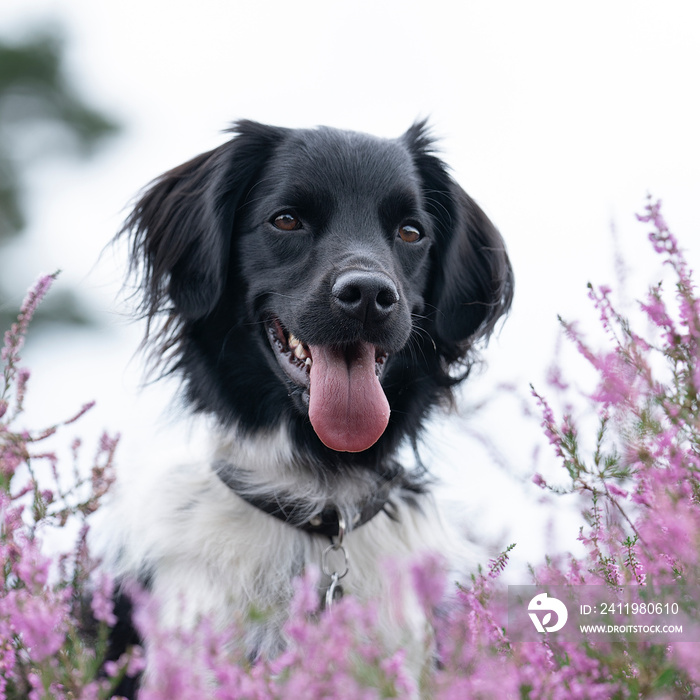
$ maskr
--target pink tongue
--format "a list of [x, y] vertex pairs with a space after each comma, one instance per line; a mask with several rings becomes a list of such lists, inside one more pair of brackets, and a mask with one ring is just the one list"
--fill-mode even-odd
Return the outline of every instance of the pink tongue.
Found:
[[358, 452], [368, 449], [380, 438], [388, 423], [390, 411], [388, 402], [375, 371], [375, 347], [366, 343], [360, 343], [349, 350], [323, 346], [309, 346], [311, 356], [309, 417], [316, 434], [327, 447], [337, 451]]

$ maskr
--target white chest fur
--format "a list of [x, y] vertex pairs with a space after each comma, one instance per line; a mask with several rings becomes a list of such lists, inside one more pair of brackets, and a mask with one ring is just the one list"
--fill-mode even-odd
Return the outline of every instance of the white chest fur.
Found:
[[[327, 537], [307, 533], [253, 507], [226, 487], [207, 463], [160, 472], [124, 486], [112, 509], [115, 527], [110, 550], [119, 554], [113, 564], [116, 577], [126, 579], [147, 576], [160, 612], [161, 623], [167, 627], [190, 628], [206, 615], [221, 629], [232, 623], [244, 626], [246, 653], [274, 655], [284, 646], [282, 630], [294, 591], [293, 580], [311, 568], [321, 569], [323, 551], [330, 545]], [[397, 498], [392, 500], [392, 518], [383, 512], [345, 536], [343, 545], [348, 557], [348, 571], [342, 582], [345, 593], [364, 601], [376, 601], [379, 607], [378, 630], [390, 649], [405, 645], [418, 666], [426, 648], [426, 618], [412, 589], [410, 567], [423, 553], [445, 550], [445, 535], [431, 497], [423, 495], [418, 506]], [[289, 468], [275, 467], [275, 441], [267, 441], [267, 459], [260, 459], [261, 451], [252, 450], [257, 464], [248, 463], [256, 477], [272, 484], [273, 473], [283, 492], [294, 492], [294, 475]], [[356, 498], [357, 485], [336, 484], [314, 489], [302, 482], [295, 487], [320, 503], [326, 498]], [[232, 449], [230, 443], [223, 443], [216, 452], [241, 459], [249, 449]], [[256, 622], [249, 622], [251, 609], [257, 611]]]

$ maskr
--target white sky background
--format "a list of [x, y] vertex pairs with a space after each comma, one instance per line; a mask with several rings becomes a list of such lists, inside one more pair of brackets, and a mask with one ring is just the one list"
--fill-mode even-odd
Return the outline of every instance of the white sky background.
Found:
[[[698, 262], [700, 169], [700, 5], [694, 2], [597, 1], [584, 3], [531, 1], [336, 2], [267, 0], [263, 2], [111, 0], [1, 0], [0, 33], [15, 37], [48, 20], [61, 25], [67, 34], [68, 66], [84, 96], [123, 122], [126, 130], [88, 164], [59, 161], [33, 169], [29, 201], [31, 229], [11, 258], [16, 283], [27, 287], [40, 272], [64, 270], [60, 284], [75, 286], [106, 316], [99, 333], [44, 333], [24, 355], [33, 372], [28, 420], [52, 422], [92, 398], [99, 406], [74, 429], [87, 439], [103, 427], [124, 433], [120, 460], [139, 469], [147, 461], [187, 457], [182, 424], [163, 417], [171, 396], [163, 387], [139, 391], [139, 363], [132, 359], [140, 331], [127, 325], [115, 300], [125, 269], [120, 251], [98, 257], [123, 220], [126, 204], [149, 179], [224, 140], [221, 132], [233, 119], [248, 118], [288, 126], [330, 125], [394, 137], [418, 118], [428, 116], [457, 181], [478, 201], [504, 234], [516, 272], [516, 299], [511, 316], [486, 353], [488, 370], [465, 388], [466, 406], [492, 395], [500, 381], [515, 384], [523, 397], [530, 381], [546, 392], [543, 373], [554, 351], [558, 316], [592, 319], [585, 284], [615, 282], [611, 221], [616, 225], [622, 256], [633, 270], [628, 294], [638, 298], [662, 273], [646, 241], [646, 228], [633, 220], [648, 191], [664, 200], [666, 217], [689, 251], [691, 262]], [[465, 423], [435, 428], [436, 470], [446, 482], [445, 494], [460, 503], [469, 527], [498, 548], [517, 540], [516, 559], [534, 560], [543, 549], [542, 524], [562, 508], [538, 503], [540, 492], [529, 483], [539, 431], [536, 420], [523, 418], [518, 400], [499, 395], [492, 407]], [[486, 434], [511, 465], [509, 476], [466, 432]], [[580, 522], [563, 512], [555, 519], [556, 540], [572, 545]], [[569, 375], [574, 379], [583, 365], [573, 363]], [[202, 456], [198, 439], [189, 453]]]

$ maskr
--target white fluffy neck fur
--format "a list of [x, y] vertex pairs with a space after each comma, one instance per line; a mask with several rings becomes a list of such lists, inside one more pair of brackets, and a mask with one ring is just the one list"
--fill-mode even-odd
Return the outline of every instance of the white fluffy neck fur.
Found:
[[[208, 463], [155, 471], [134, 483], [120, 484], [112, 511], [114, 540], [108, 549], [119, 554], [113, 562], [115, 576], [124, 580], [147, 577], [160, 609], [160, 618], [166, 626], [191, 626], [202, 616], [210, 615], [219, 627], [245, 620], [252, 607], [269, 613], [265, 624], [248, 625], [245, 642], [249, 653], [276, 654], [283, 644], [282, 629], [293, 592], [293, 579], [312, 567], [320, 568], [322, 551], [330, 544], [327, 538], [303, 532], [251, 506], [225, 486]], [[342, 584], [346, 594], [380, 601], [380, 628], [391, 646], [411, 642], [420, 658], [426, 631], [425, 619], [410, 586], [410, 563], [426, 551], [445, 551], [445, 535], [431, 497], [424, 495], [419, 509], [398, 497], [394, 500], [393, 518], [382, 512], [346, 536], [344, 544], [349, 560], [349, 571]], [[244, 468], [251, 476], [251, 484], [269, 491], [277, 486], [280, 491], [322, 506], [329, 500], [347, 511], [376, 487], [376, 478], [358, 473], [322, 480], [293, 464], [287, 431], [282, 428], [263, 437], [242, 438], [233, 431], [219, 440], [212, 457]]]

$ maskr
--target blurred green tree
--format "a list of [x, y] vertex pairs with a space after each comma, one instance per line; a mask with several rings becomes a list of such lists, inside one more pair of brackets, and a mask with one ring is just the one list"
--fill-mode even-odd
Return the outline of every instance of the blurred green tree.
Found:
[[[0, 38], [0, 328], [6, 328], [4, 313], [8, 296], [17, 297], [16, 290], [3, 289], [2, 281], [2, 249], [26, 227], [29, 216], [25, 204], [29, 166], [47, 157], [66, 156], [89, 157], [101, 142], [118, 131], [118, 124], [84, 101], [67, 74], [64, 62], [64, 41], [58, 29], [45, 29], [19, 41]], [[81, 320], [74, 299], [64, 292], [45, 313], [59, 320]]]

